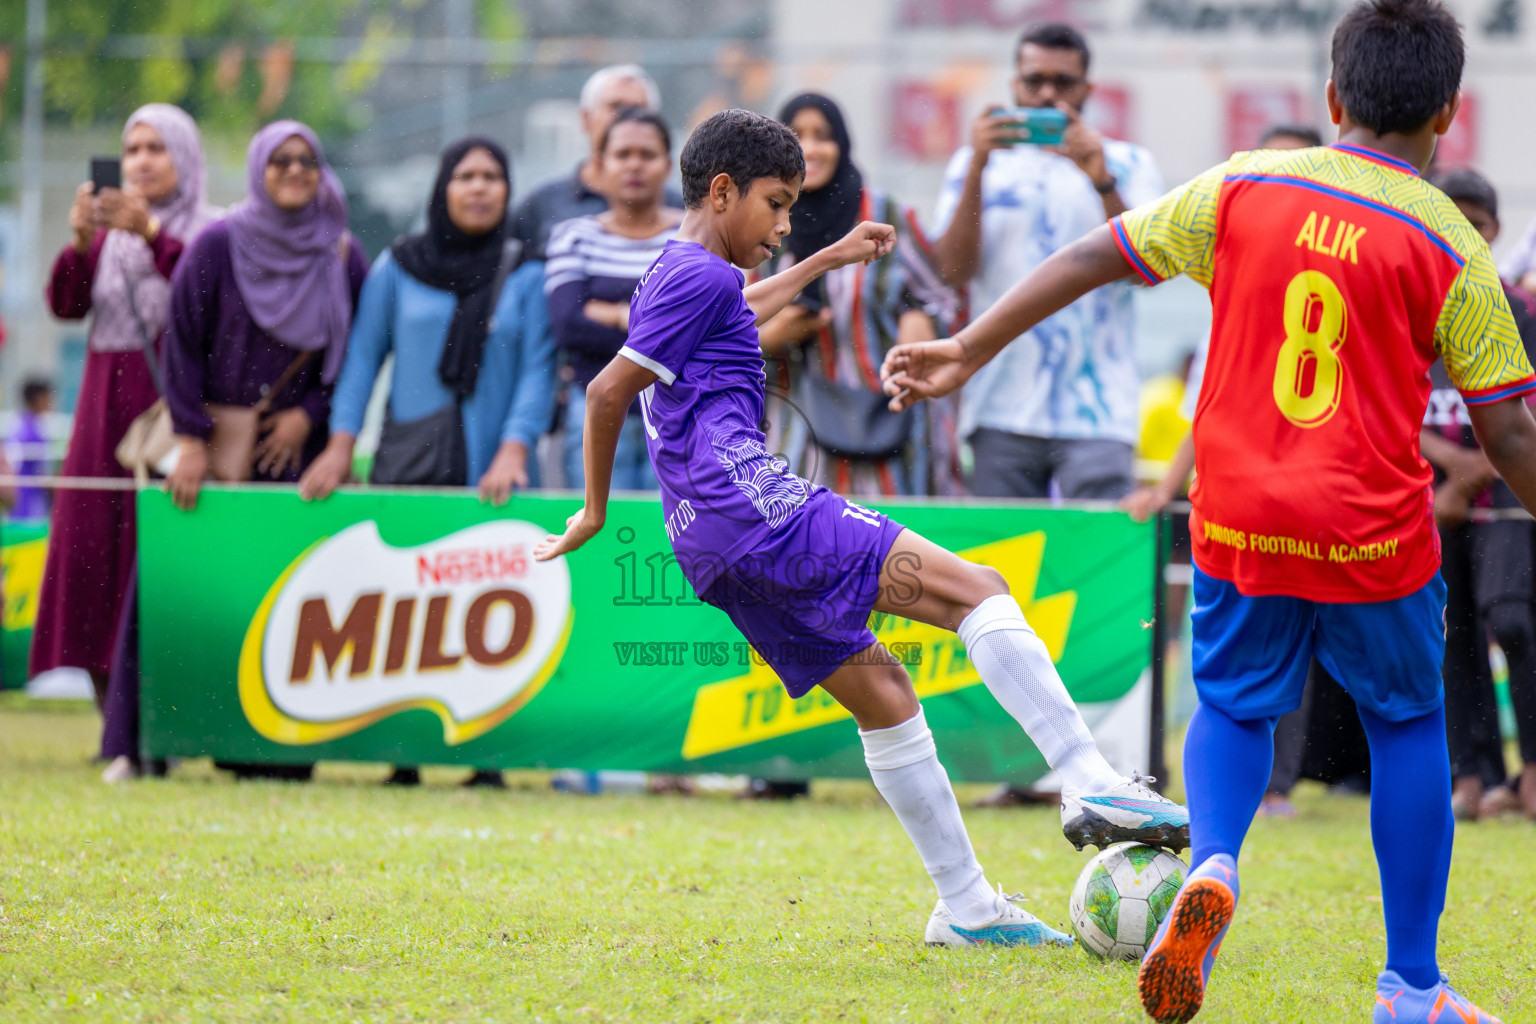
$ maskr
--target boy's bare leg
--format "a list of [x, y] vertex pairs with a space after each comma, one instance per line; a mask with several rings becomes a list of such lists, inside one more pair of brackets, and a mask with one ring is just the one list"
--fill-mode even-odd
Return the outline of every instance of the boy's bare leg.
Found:
[[958, 632], [983, 680], [996, 699], [1017, 720], [1054, 769], [1061, 774], [1066, 792], [1103, 793], [1124, 781], [1103, 758], [1059, 676], [1045, 646], [1029, 626], [1001, 574], [989, 567], [971, 563], [906, 529], [900, 534], [883, 564], [878, 610]]
[[903, 666], [878, 643], [851, 658], [837, 669], [819, 685], [851, 714], [862, 732], [892, 728], [910, 720], [922, 710], [909, 676]]
[[910, 529], [903, 529], [887, 554], [880, 575], [880, 594], [875, 609], [958, 633], [964, 619], [983, 601], [991, 597], [1010, 594], [1008, 585], [1000, 573], [993, 568], [968, 561], [928, 540]]

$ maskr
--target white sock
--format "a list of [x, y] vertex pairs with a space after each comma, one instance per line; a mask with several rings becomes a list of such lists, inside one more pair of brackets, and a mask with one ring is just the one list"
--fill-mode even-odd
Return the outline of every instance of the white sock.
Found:
[[1103, 757], [1052, 663], [1046, 647], [1027, 623], [1016, 600], [1007, 594], [990, 597], [980, 603], [961, 623], [957, 632], [986, 686], [1003, 707], [1019, 722], [1051, 767], [1060, 774], [1066, 789], [1073, 792], [1100, 792], [1117, 784], [1122, 778]]
[[915, 846], [942, 900], [963, 926], [980, 925], [997, 917], [997, 900], [973, 852], [949, 778], [937, 758], [933, 739], [921, 707], [913, 718], [892, 728], [859, 732], [874, 785], [893, 810]]

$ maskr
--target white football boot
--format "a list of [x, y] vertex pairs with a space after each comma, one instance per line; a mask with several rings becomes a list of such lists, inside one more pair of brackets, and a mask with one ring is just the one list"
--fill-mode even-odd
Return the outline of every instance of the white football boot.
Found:
[[1063, 834], [1079, 851], [1087, 844], [1102, 849], [1115, 843], [1131, 841], [1180, 851], [1189, 845], [1189, 821], [1187, 809], [1149, 789], [1148, 783], [1155, 782], [1154, 778], [1134, 773], [1109, 789], [1096, 793], [1063, 791], [1061, 809]]
[[1072, 936], [1056, 931], [1016, 904], [1023, 899], [1021, 894], [1006, 895], [999, 884], [997, 898], [997, 917], [978, 925], [968, 926], [961, 925], [941, 899], [937, 902], [924, 933], [927, 945], [964, 947], [999, 946], [1035, 946], [1039, 945], [1070, 946], [1074, 944]]

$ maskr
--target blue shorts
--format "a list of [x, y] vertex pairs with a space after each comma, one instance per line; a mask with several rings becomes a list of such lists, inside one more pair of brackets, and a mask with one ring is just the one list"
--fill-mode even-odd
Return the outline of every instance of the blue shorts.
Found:
[[1442, 664], [1445, 650], [1445, 584], [1439, 572], [1420, 590], [1395, 600], [1369, 603], [1322, 603], [1284, 596], [1243, 597], [1234, 585], [1194, 569], [1192, 668], [1199, 699], [1240, 721], [1279, 716], [1299, 707], [1311, 661], [1314, 656], [1363, 708], [1388, 721], [1405, 721], [1435, 710], [1443, 704]]
[[776, 672], [791, 697], [799, 698], [824, 680], [846, 660], [877, 642], [867, 623], [880, 592], [879, 577], [887, 555], [904, 527], [886, 516], [853, 503], [825, 488], [818, 488], [807, 502], [762, 544], [728, 568], [700, 596], [706, 602], [722, 609], [756, 651]]

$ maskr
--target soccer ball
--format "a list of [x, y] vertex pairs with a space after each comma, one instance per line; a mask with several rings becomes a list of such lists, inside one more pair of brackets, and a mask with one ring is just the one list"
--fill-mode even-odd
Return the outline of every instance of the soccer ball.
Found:
[[1100, 957], [1117, 960], [1140, 961], [1184, 882], [1187, 868], [1184, 862], [1170, 852], [1134, 842], [1121, 842], [1099, 852], [1081, 871], [1069, 900], [1069, 920], [1083, 948]]

